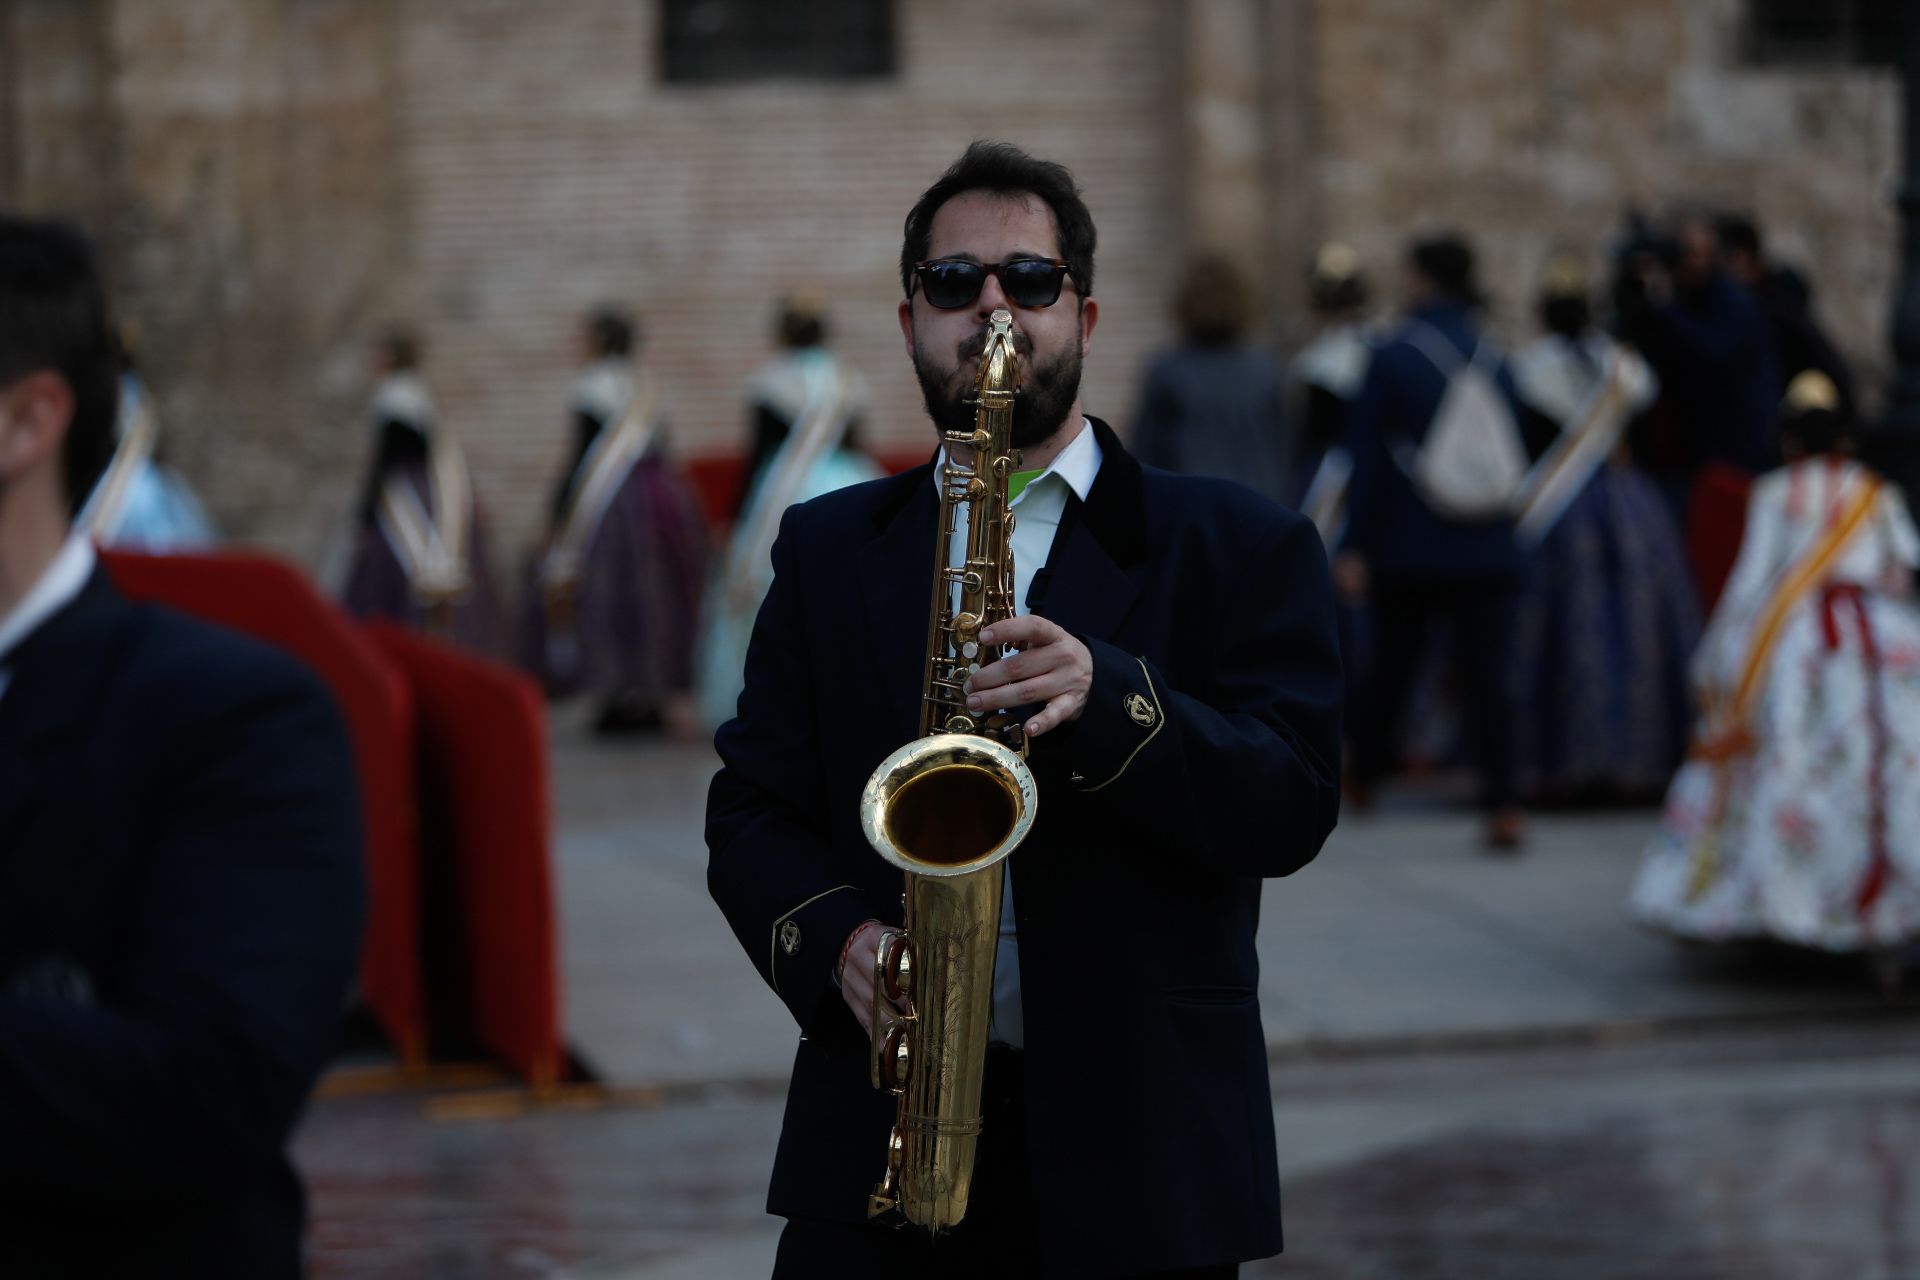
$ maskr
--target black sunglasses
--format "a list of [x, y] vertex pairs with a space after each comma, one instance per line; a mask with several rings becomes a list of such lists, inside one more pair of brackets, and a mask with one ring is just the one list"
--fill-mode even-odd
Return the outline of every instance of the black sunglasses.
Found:
[[1007, 298], [1018, 306], [1032, 308], [1048, 307], [1057, 301], [1069, 267], [1063, 260], [1039, 258], [1020, 258], [998, 263], [982, 263], [958, 259], [942, 259], [920, 262], [913, 270], [928, 303], [938, 309], [959, 309], [974, 303], [990, 274], [997, 277]]

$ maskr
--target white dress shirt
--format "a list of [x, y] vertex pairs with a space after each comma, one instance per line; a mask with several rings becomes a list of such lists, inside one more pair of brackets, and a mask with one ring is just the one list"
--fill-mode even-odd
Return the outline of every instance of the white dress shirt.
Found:
[[[1102, 463], [1102, 453], [1091, 425], [1083, 418], [1081, 430], [1040, 475], [1033, 478], [1009, 505], [1015, 516], [1012, 544], [1014, 564], [1016, 614], [1028, 614], [1028, 597], [1035, 575], [1047, 562], [1071, 492], [1085, 502]], [[1017, 851], [1006, 863], [999, 937], [997, 946], [990, 1041], [1021, 1048], [1024, 1042], [1019, 966], [1011, 881]], [[957, 515], [954, 564], [964, 557], [968, 514], [964, 506]]]
[[38, 627], [78, 596], [92, 575], [97, 559], [91, 540], [83, 533], [76, 532], [70, 536], [54, 559], [22, 598], [0, 620], [0, 699], [4, 696], [11, 677], [10, 654]]

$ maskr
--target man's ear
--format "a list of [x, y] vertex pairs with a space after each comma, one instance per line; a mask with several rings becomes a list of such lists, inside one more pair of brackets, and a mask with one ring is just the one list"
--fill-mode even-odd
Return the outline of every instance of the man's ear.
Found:
[[61, 448], [75, 410], [74, 394], [64, 378], [51, 370], [40, 370], [22, 377], [0, 391], [0, 478], [13, 479], [39, 466]]
[[911, 360], [914, 353], [914, 342], [912, 308], [912, 299], [902, 299], [898, 309], [898, 318], [907, 354]]
[[1092, 335], [1098, 321], [1099, 307], [1097, 300], [1090, 297], [1083, 299], [1079, 312], [1080, 346], [1080, 353], [1083, 359], [1090, 353]]

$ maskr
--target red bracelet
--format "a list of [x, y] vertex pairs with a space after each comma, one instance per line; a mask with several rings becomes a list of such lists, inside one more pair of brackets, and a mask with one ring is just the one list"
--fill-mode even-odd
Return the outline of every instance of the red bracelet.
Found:
[[844, 944], [834, 971], [835, 975], [843, 981], [844, 970], [851, 948], [855, 941], [865, 930], [869, 925], [880, 925], [884, 928], [884, 923], [875, 918], [869, 918], [854, 930], [848, 937]]

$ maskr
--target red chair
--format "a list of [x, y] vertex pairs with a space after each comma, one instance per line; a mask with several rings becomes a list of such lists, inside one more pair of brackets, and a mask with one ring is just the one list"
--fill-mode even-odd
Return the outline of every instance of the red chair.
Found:
[[561, 1033], [557, 923], [550, 853], [551, 810], [545, 705], [537, 685], [516, 671], [385, 622], [371, 622], [365, 633], [405, 674], [413, 688], [420, 748], [419, 764], [429, 1010], [436, 1045], [469, 1040], [543, 1091], [559, 1084], [567, 1063]]
[[419, 943], [420, 909], [413, 694], [401, 672], [293, 566], [266, 556], [245, 553], [151, 556], [108, 550], [102, 562], [121, 592], [132, 600], [157, 602], [261, 639], [305, 661], [330, 687], [343, 711], [354, 746], [365, 824], [370, 904], [360, 977], [362, 999], [408, 1069], [422, 1066], [426, 1056], [426, 1012]]

